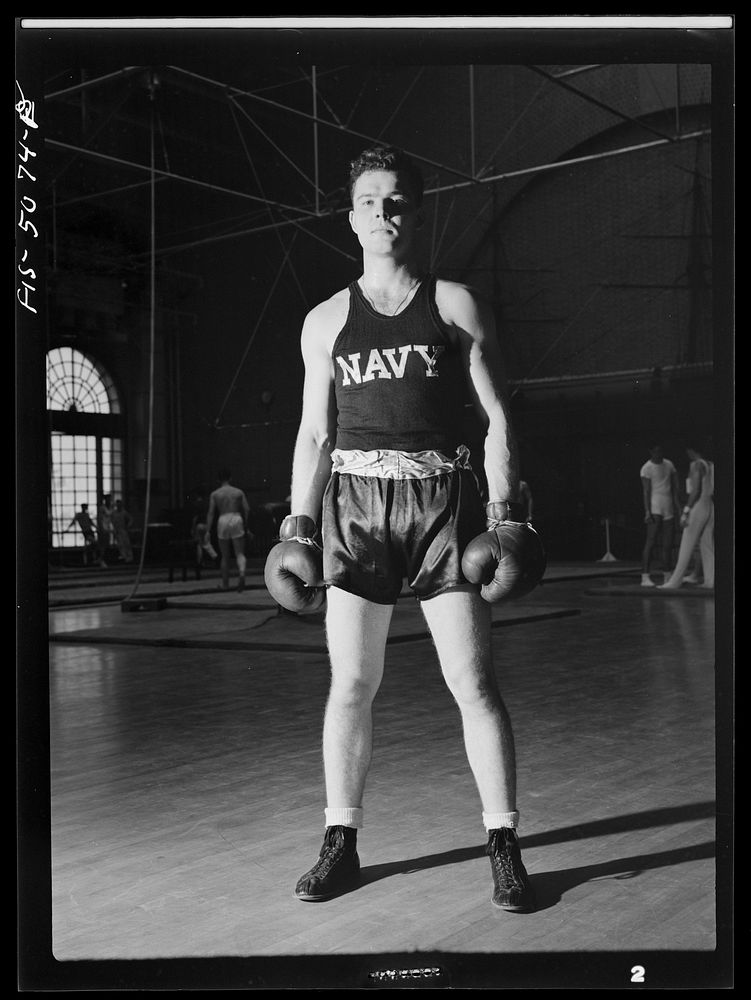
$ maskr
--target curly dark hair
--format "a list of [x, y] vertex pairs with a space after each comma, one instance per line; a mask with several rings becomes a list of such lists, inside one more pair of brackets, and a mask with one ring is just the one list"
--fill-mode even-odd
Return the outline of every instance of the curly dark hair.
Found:
[[424, 181], [420, 169], [411, 157], [399, 148], [391, 146], [385, 146], [366, 149], [350, 164], [349, 187], [350, 197], [352, 197], [356, 181], [364, 173], [376, 170], [384, 170], [403, 174], [407, 179], [413, 196], [418, 206], [422, 204], [424, 189]]

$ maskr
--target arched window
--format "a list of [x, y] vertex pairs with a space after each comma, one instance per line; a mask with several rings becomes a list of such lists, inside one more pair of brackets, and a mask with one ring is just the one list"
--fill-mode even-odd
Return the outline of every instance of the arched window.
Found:
[[104, 369], [83, 353], [68, 347], [52, 349], [47, 356], [47, 410], [60, 410], [68, 412], [95, 413], [119, 413], [119, 402], [113, 383]]
[[[70, 347], [50, 349], [47, 356], [47, 407], [50, 430], [50, 545], [55, 548], [82, 546], [83, 534], [75, 524], [68, 530], [75, 515], [86, 503], [94, 520], [103, 496], [111, 494], [113, 499], [122, 498], [123, 471], [119, 397], [113, 381], [105, 369], [90, 356]], [[108, 544], [110, 539], [99, 539], [102, 544]]]

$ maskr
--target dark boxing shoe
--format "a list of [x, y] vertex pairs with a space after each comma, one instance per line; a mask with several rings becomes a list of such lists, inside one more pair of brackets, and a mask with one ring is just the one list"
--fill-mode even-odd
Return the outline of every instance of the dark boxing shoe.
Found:
[[295, 889], [295, 894], [298, 899], [305, 901], [322, 901], [343, 893], [359, 884], [360, 863], [356, 848], [357, 829], [341, 826], [331, 826], [326, 828], [324, 841], [317, 861], [314, 866], [299, 879]]
[[494, 885], [492, 900], [493, 905], [511, 912], [532, 912], [536, 906], [535, 895], [522, 859], [517, 836], [512, 828], [501, 828], [490, 830], [486, 853], [490, 859]]

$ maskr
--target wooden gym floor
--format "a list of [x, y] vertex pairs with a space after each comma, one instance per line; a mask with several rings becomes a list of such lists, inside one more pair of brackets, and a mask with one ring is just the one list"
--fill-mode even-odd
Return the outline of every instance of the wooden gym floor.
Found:
[[292, 897], [296, 878], [314, 862], [323, 834], [320, 733], [328, 676], [322, 620], [280, 614], [264, 589], [258, 563], [243, 594], [220, 592], [215, 569], [196, 580], [168, 582], [165, 573], [149, 569], [138, 583], [141, 610], [127, 610], [135, 570], [50, 571], [49, 583], [50, 966], [62, 988], [167, 988], [423, 988], [625, 988], [707, 984], [722, 966], [727, 910], [728, 805], [723, 801], [727, 664], [716, 657], [715, 594], [689, 586], [671, 595], [640, 589], [638, 567], [628, 563], [549, 565], [543, 585], [525, 599], [494, 610], [494, 647], [500, 684], [514, 724], [517, 744], [522, 851], [540, 900], [537, 912], [522, 916], [495, 910], [490, 904], [491, 878], [476, 791], [464, 755], [458, 714], [442, 679], [416, 602], [403, 595], [394, 617], [384, 681], [375, 706], [375, 746], [359, 843], [364, 882], [358, 890], [322, 904], [304, 904]]

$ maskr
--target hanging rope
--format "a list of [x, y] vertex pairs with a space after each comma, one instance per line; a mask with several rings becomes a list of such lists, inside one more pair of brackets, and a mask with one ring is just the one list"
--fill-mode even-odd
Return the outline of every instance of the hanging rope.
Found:
[[153, 445], [154, 399], [155, 341], [156, 290], [155, 271], [156, 252], [155, 241], [155, 125], [154, 82], [152, 77], [149, 85], [150, 101], [150, 164], [151, 170], [150, 193], [150, 333], [149, 356], [149, 389], [146, 482], [141, 551], [135, 580], [126, 601], [131, 599], [140, 585], [146, 553], [150, 510]]

